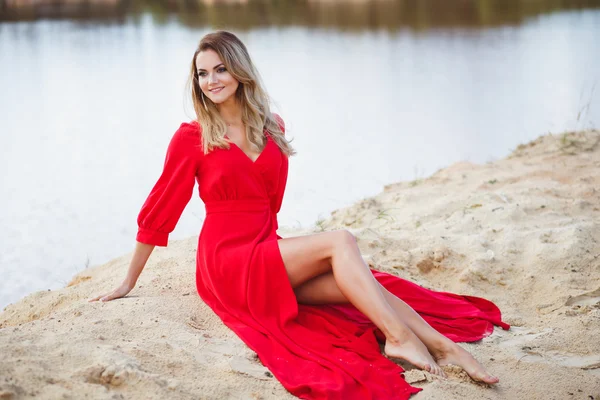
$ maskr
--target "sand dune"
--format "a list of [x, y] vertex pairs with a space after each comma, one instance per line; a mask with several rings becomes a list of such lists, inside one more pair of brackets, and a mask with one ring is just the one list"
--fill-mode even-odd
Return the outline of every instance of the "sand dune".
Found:
[[[600, 399], [600, 131], [547, 135], [517, 149], [507, 159], [482, 165], [459, 162], [423, 180], [388, 185], [381, 194], [335, 212], [311, 231], [346, 228], [355, 234], [367, 261], [376, 268], [402, 276], [430, 288], [486, 297], [498, 304], [512, 328], [509, 332], [498, 329], [482, 342], [466, 345], [502, 382], [493, 388], [473, 383], [459, 367], [447, 367], [449, 378], [444, 380], [407, 367], [406, 379], [425, 390], [412, 398], [416, 399]], [[86, 303], [88, 297], [113, 288], [125, 276], [129, 255], [79, 273], [68, 286], [60, 290], [34, 293], [15, 304], [7, 306], [0, 316], [0, 399], [38, 398], [153, 399], [292, 399], [249, 349], [220, 322], [197, 296], [194, 285], [195, 237], [156, 250], [130, 297], [107, 303]], [[282, 236], [308, 233], [282, 230]]]

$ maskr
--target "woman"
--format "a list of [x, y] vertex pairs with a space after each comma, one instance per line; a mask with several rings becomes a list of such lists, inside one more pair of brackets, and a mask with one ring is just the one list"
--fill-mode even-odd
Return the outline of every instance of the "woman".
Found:
[[[199, 239], [197, 254], [197, 289], [203, 301], [243, 340], [291, 393], [302, 398], [319, 399], [377, 399], [406, 398], [418, 391], [403, 380], [400, 367], [381, 354], [376, 336], [385, 341], [384, 351], [387, 356], [405, 360], [436, 375], [445, 376], [440, 365], [458, 364], [475, 380], [491, 384], [498, 383], [472, 356], [452, 341], [475, 341], [490, 333], [494, 324], [503, 326], [497, 306], [483, 299], [429, 291], [391, 275], [370, 270], [363, 260], [353, 236], [344, 230], [283, 239], [277, 235], [277, 214], [280, 208], [287, 179], [288, 157], [295, 153], [284, 135], [284, 121], [269, 111], [269, 102], [246, 48], [234, 34], [220, 31], [204, 36], [193, 56], [190, 75], [193, 101], [198, 121], [182, 124], [170, 142], [162, 174], [142, 208], [138, 220], [137, 243], [125, 281], [113, 291], [92, 300], [107, 301], [126, 296], [133, 288], [154, 246], [167, 246], [168, 237], [191, 197], [196, 180], [206, 208], [206, 216]], [[426, 322], [405, 300], [425, 316]]]

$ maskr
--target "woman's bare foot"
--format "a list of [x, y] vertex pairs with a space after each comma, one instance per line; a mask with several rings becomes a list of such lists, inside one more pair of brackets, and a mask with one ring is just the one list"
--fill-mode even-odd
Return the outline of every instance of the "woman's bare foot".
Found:
[[440, 366], [448, 365], [450, 364], [460, 366], [473, 380], [483, 382], [489, 384], [495, 384], [499, 382], [499, 378], [490, 375], [484, 367], [467, 351], [455, 343], [452, 343], [439, 352], [439, 356], [436, 355], [436, 360]]
[[435, 361], [425, 346], [414, 333], [408, 332], [401, 340], [387, 339], [385, 344], [384, 351], [387, 356], [394, 358], [399, 358], [409, 362], [418, 368], [439, 376], [445, 376], [445, 374], [438, 364]]

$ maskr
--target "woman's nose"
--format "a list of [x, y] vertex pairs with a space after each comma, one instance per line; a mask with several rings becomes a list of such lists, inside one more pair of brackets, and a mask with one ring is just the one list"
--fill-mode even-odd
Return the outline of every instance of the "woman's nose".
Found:
[[209, 83], [214, 83], [218, 82], [217, 76], [216, 73], [211, 73], [209, 76]]

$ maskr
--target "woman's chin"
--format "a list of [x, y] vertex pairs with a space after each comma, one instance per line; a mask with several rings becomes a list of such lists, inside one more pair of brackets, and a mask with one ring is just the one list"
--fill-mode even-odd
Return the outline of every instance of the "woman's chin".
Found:
[[222, 104], [226, 102], [231, 96], [226, 97], [224, 96], [216, 96], [214, 97], [209, 97], [210, 100], [217, 106]]

